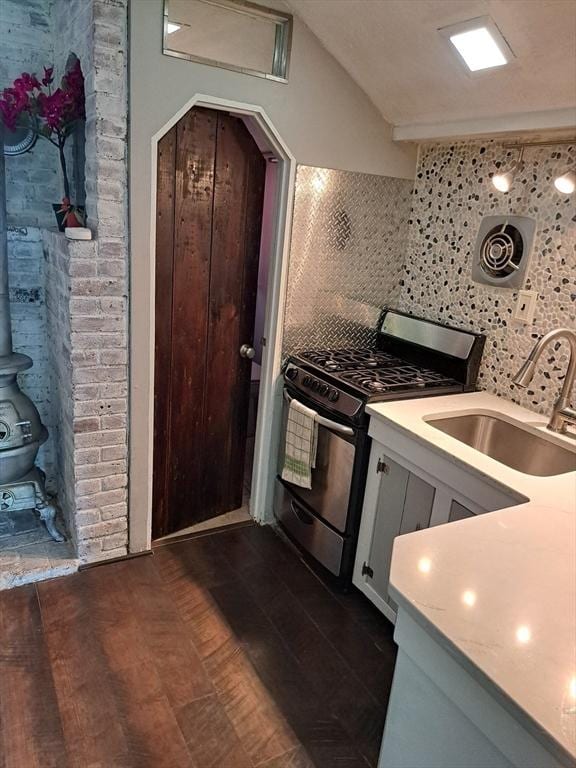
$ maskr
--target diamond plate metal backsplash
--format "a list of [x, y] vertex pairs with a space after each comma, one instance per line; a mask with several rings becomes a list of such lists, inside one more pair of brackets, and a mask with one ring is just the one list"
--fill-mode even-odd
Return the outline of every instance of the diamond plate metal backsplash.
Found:
[[299, 166], [297, 173], [285, 321], [284, 353], [306, 348], [371, 345], [374, 341], [376, 326], [382, 307], [397, 304], [405, 255], [413, 184], [410, 180], [304, 166]]

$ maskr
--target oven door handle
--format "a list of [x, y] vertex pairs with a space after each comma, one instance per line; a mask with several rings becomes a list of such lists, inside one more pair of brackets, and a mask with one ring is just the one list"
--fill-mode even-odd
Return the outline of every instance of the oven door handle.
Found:
[[[319, 424], [337, 433], [353, 436], [355, 431], [351, 428], [340, 424], [334, 421], [325, 418], [317, 414], [315, 420]], [[291, 402], [293, 398], [284, 389], [284, 398], [288, 404]]]

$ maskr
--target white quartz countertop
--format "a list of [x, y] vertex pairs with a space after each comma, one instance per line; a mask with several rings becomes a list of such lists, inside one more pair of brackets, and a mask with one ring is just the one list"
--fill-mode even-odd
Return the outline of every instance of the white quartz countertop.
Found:
[[[525, 727], [562, 759], [576, 756], [576, 471], [553, 477], [535, 477], [513, 470], [427, 424], [428, 418], [481, 412], [529, 425], [530, 429], [544, 430], [548, 419], [493, 395], [481, 392], [444, 397], [401, 401], [368, 406], [369, 414], [423, 442], [458, 464], [528, 499], [525, 503], [396, 538], [390, 580], [393, 598], [428, 628], [471, 673], [517, 715], [524, 716]], [[552, 437], [576, 448], [576, 435]]]

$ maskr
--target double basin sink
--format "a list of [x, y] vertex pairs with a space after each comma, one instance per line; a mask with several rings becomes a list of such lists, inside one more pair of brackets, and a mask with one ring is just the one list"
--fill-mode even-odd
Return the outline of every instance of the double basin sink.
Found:
[[425, 419], [429, 425], [462, 442], [507, 466], [525, 474], [544, 477], [554, 476], [576, 471], [576, 440], [574, 447], [560, 444], [554, 440], [512, 423], [493, 415], [477, 413], [471, 414]]

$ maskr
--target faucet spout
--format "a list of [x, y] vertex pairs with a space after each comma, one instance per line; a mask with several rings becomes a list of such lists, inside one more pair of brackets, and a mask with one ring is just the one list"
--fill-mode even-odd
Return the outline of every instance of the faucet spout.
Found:
[[536, 369], [536, 362], [531, 359], [526, 360], [513, 379], [513, 383], [517, 386], [525, 388], [530, 384], [534, 376]]
[[568, 328], [561, 328], [549, 332], [538, 340], [527, 359], [513, 379], [515, 385], [524, 388], [528, 386], [533, 379], [538, 361], [548, 344], [559, 339], [566, 339], [570, 346], [570, 356], [566, 374], [561, 392], [554, 406], [550, 420], [547, 426], [551, 431], [562, 433], [566, 432], [568, 424], [576, 425], [576, 410], [570, 407], [570, 399], [576, 378], [576, 331]]

